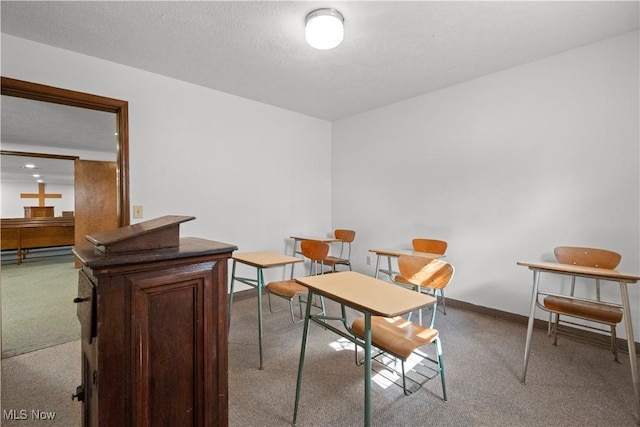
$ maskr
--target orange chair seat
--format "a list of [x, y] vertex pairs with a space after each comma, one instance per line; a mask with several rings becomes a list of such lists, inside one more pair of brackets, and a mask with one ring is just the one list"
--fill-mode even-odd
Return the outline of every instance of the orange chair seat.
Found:
[[621, 322], [623, 315], [622, 309], [618, 307], [614, 307], [594, 302], [580, 300], [576, 300], [559, 296], [546, 296], [543, 301], [544, 305], [547, 309], [569, 315], [572, 315], [589, 319], [599, 322], [614, 324]]
[[345, 259], [343, 259], [333, 256], [327, 256], [324, 261], [324, 265], [328, 266], [332, 266], [336, 264], [349, 264], [349, 260]]
[[[416, 348], [432, 342], [440, 334], [437, 330], [416, 324], [401, 317], [387, 318], [373, 315], [371, 319], [372, 343], [376, 347], [381, 348], [395, 356], [399, 357], [406, 360]], [[355, 320], [352, 325], [352, 330], [356, 336], [364, 340], [364, 318], [362, 317]]]
[[277, 281], [271, 282], [267, 284], [266, 289], [270, 292], [280, 296], [286, 297], [290, 299], [300, 294], [309, 292], [305, 286], [301, 285], [294, 280], [286, 280], [284, 281]]
[[412, 286], [417, 286], [413, 283], [412, 283], [402, 276], [400, 275], [396, 275], [393, 280], [396, 282], [401, 283]]

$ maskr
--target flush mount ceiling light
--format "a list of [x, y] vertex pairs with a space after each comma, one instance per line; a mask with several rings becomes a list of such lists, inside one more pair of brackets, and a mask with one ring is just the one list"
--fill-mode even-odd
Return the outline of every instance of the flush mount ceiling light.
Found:
[[322, 50], [326, 50], [334, 48], [342, 42], [344, 34], [344, 26], [343, 28], [344, 19], [342, 15], [335, 9], [324, 8], [315, 10], [311, 12], [306, 16], [305, 37], [307, 42], [314, 48]]

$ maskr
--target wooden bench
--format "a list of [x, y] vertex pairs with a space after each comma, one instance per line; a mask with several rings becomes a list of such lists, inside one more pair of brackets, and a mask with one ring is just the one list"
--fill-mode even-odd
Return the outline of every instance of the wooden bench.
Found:
[[17, 250], [17, 263], [20, 264], [27, 254], [30, 249], [66, 246], [73, 246], [75, 242], [74, 237], [75, 217], [37, 217], [35, 218], [9, 218], [0, 220], [0, 234], [1, 250]]

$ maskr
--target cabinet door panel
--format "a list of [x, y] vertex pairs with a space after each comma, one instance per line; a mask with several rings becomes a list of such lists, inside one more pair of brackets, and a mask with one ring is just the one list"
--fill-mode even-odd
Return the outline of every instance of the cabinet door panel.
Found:
[[208, 262], [199, 264], [134, 274], [127, 276], [131, 291], [131, 348], [134, 361], [132, 368], [132, 393], [134, 404], [134, 425], [187, 425], [192, 426], [205, 425], [205, 418], [211, 417], [212, 401], [205, 402], [205, 396], [212, 396], [214, 358], [212, 316], [215, 308], [211, 305], [213, 289], [214, 272], [218, 263]]

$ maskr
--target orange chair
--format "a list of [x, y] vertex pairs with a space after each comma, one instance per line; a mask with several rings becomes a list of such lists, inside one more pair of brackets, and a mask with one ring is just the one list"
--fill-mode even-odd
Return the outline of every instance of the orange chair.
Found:
[[[609, 333], [611, 338], [611, 347], [616, 363], [618, 360], [616, 326], [623, 319], [623, 311], [620, 304], [610, 303], [602, 301], [600, 295], [600, 280], [596, 279], [596, 299], [575, 296], [575, 275], [572, 279], [570, 291], [565, 295], [551, 294], [544, 292], [538, 293], [543, 296], [542, 304], [537, 300], [537, 306], [550, 313], [548, 333], [554, 335], [554, 345], [557, 345], [557, 337], [561, 323]], [[554, 253], [559, 263], [607, 269], [614, 269], [620, 263], [621, 255], [615, 252], [603, 249], [561, 246], [554, 249]], [[601, 328], [579, 324], [566, 320], [561, 320], [561, 316], [573, 317], [608, 326], [608, 330]], [[556, 316], [552, 323], [552, 315]]]
[[[281, 310], [274, 311], [271, 304], [270, 294], [272, 294], [287, 300], [288, 299], [292, 322], [298, 323], [304, 320], [302, 308], [303, 297], [308, 295], [308, 289], [295, 281], [294, 279], [279, 281], [273, 281], [267, 284], [265, 288], [267, 289], [268, 293], [270, 311], [274, 313]], [[306, 240], [301, 242], [301, 251], [303, 255], [311, 261], [310, 270], [310, 275], [317, 274], [322, 274], [324, 271], [324, 262], [328, 254], [330, 247], [328, 243], [311, 240]], [[297, 305], [299, 309], [299, 320], [295, 320], [294, 309], [294, 300], [297, 300]], [[320, 309], [323, 314], [325, 311], [324, 300], [320, 296], [320, 306], [314, 305]]]
[[[436, 307], [434, 306], [431, 324], [427, 327], [419, 325], [401, 317], [388, 318], [377, 316], [371, 316], [371, 336], [372, 344], [382, 351], [373, 358], [395, 372], [392, 366], [393, 362], [381, 360], [387, 354], [401, 360], [402, 387], [406, 396], [410, 395], [422, 386], [425, 382], [440, 374], [442, 386], [443, 400], [447, 401], [442, 350], [439, 337], [439, 331], [434, 328]], [[398, 260], [399, 272], [410, 283], [416, 286], [432, 289], [444, 289], [451, 281], [454, 275], [454, 267], [442, 260], [416, 256], [401, 255]], [[419, 361], [417, 365], [428, 371], [426, 374], [415, 369], [411, 370], [425, 380], [421, 381], [408, 377], [405, 368], [405, 362], [414, 354], [418, 356]], [[360, 317], [354, 321], [351, 328], [355, 336], [364, 339], [364, 317]], [[436, 345], [436, 357], [435, 359], [417, 349], [432, 343]], [[410, 390], [407, 384], [407, 379], [414, 385], [414, 389]], [[423, 364], [426, 360], [437, 366]]]
[[[421, 238], [416, 238], [412, 240], [413, 250], [417, 252], [423, 252], [441, 255], [444, 255], [448, 246], [447, 242], [440, 240]], [[444, 289], [438, 290], [440, 291], [430, 290], [428, 291], [438, 298], [442, 304], [443, 314], [446, 315], [446, 303], [444, 297]], [[394, 277], [394, 281], [401, 284], [411, 286], [401, 274]], [[420, 291], [421, 287], [414, 287], [415, 290]], [[421, 312], [420, 317], [421, 319]]]
[[332, 272], [336, 272], [336, 265], [344, 265], [348, 266], [349, 270], [352, 270], [350, 261], [351, 251], [351, 244], [355, 238], [355, 231], [346, 229], [335, 229], [334, 234], [335, 238], [340, 240], [340, 252], [338, 256], [328, 256], [324, 261], [324, 265], [331, 267]]
[[421, 238], [416, 238], [412, 240], [413, 251], [426, 252], [436, 254], [444, 255], [446, 252], [448, 246], [447, 242], [440, 240]]

